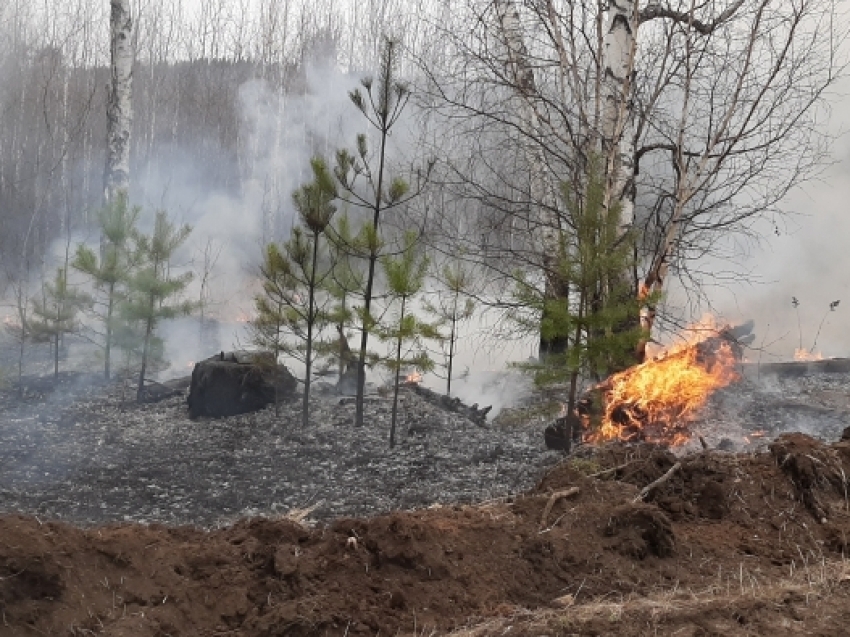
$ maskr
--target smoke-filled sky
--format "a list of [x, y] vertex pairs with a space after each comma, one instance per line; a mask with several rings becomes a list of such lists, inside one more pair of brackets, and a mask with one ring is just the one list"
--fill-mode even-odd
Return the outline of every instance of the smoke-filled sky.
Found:
[[[179, 150], [164, 155], [134, 176], [134, 186], [148, 194], [145, 208], [162, 207], [193, 227], [192, 239], [182, 255], [182, 262], [197, 261], [207, 240], [222, 248], [210, 284], [216, 313], [229, 324], [220, 334], [222, 349], [244, 345], [245, 335], [233, 321], [251, 315], [254, 275], [265, 240], [286, 237], [294, 214], [288, 194], [308, 177], [311, 141], [320, 140], [330, 152], [344, 144], [350, 147], [357, 132], [363, 131], [365, 124], [351, 104], [347, 92], [357, 85], [358, 76], [346, 75], [328, 64], [313, 64], [307, 74], [309, 89], [304, 95], [279, 97], [261, 79], [244, 84], [240, 92], [241, 121], [249, 145], [252, 177], [239, 195], [222, 192], [212, 184], [200, 183], [190, 160], [182, 161]], [[682, 318], [696, 320], [709, 309], [730, 322], [756, 319], [756, 345], [763, 348], [762, 361], [790, 359], [801, 342], [809, 349], [817, 338], [815, 349], [825, 356], [850, 356], [850, 335], [844, 315], [850, 313], [850, 291], [847, 273], [850, 269], [850, 218], [845, 212], [845, 202], [850, 201], [850, 139], [838, 136], [850, 123], [850, 117], [836, 97], [831, 121], [825, 124], [835, 136], [834, 153], [835, 164], [824, 169], [820, 181], [808, 183], [793, 193], [785, 206], [793, 214], [779, 221], [779, 225], [764, 224], [762, 241], [739, 250], [740, 260], [734, 264], [709, 260], [696, 265], [707, 274], [710, 307], [687, 305], [682, 288], [671, 278], [669, 305], [684, 308]], [[495, 370], [512, 360], [524, 360], [534, 353], [533, 342], [495, 343], [487, 335], [487, 317], [470, 325], [477, 336], [461, 340], [458, 369]], [[181, 372], [186, 362], [204, 355], [187, 335], [187, 324], [178, 324], [162, 329], [171, 346], [172, 374]], [[743, 274], [733, 279], [715, 279], [714, 274], [731, 270]], [[830, 302], [843, 300], [834, 313], [828, 310]], [[797, 310], [792, 305], [792, 296], [800, 300]], [[754, 350], [748, 357], [755, 361], [760, 355]], [[664, 341], [671, 340], [668, 334], [658, 335]]]
[[[824, 168], [818, 180], [805, 184], [790, 195], [784, 206], [790, 213], [775, 226], [765, 223], [762, 227], [762, 241], [741, 251], [740, 264], [734, 269], [752, 274], [733, 281], [717, 281], [710, 293], [713, 308], [725, 319], [733, 322], [754, 319], [756, 323], [756, 346], [764, 345], [763, 361], [789, 360], [802, 341], [803, 348], [810, 349], [817, 338], [815, 349], [827, 357], [850, 357], [850, 215], [850, 138], [842, 133], [850, 128], [850, 112], [841, 93], [850, 90], [850, 81], [844, 81], [832, 99], [832, 117], [824, 126], [833, 139], [833, 165]], [[707, 260], [702, 266], [708, 272], [729, 270], [729, 263]], [[671, 301], [682, 302], [682, 290], [671, 285]], [[834, 312], [829, 311], [830, 302], [841, 300]], [[759, 352], [749, 353], [749, 359], [758, 360]], [[793, 296], [800, 302], [796, 310], [792, 304]], [[819, 336], [818, 328], [824, 321]]]

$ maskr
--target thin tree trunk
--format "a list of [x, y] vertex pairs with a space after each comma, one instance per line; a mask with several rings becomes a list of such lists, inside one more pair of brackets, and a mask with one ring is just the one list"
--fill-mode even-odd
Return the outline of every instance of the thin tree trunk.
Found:
[[[371, 245], [370, 250], [367, 283], [364, 295], [364, 314], [358, 363], [355, 425], [363, 426], [365, 381], [366, 372], [365, 365], [371, 316], [370, 312], [374, 283], [376, 264], [378, 258], [376, 245]], [[388, 132], [384, 126], [381, 131], [381, 142], [379, 160], [379, 166], [373, 220], [373, 229], [375, 234], [376, 244], [378, 233], [381, 209], [383, 183], [386, 154], [386, 143]]]
[[[549, 300], [567, 299], [568, 285], [562, 278], [559, 271], [559, 262], [561, 250], [560, 232], [561, 226], [554, 195], [543, 155], [543, 146], [542, 128], [533, 103], [538, 94], [534, 72], [531, 66], [517, 6], [513, 0], [498, 0], [496, 8], [508, 53], [520, 115], [528, 129], [523, 144], [529, 171], [531, 193], [531, 204], [537, 208], [533, 221], [535, 228], [545, 280], [544, 299]], [[540, 343], [540, 357], [566, 352], [568, 342], [566, 337], [544, 338], [541, 334]], [[544, 318], [548, 311], [544, 307]]]
[[19, 398], [23, 398], [23, 388], [22, 381], [25, 352], [25, 342], [26, 334], [25, 327], [22, 327], [21, 339], [19, 348], [18, 367], [18, 394]]
[[447, 373], [447, 388], [446, 392], [447, 396], [451, 396], [451, 385], [453, 369], [453, 362], [456, 336], [457, 318], [458, 292], [455, 292], [453, 304], [452, 319], [450, 334], [450, 342], [448, 358]]
[[109, 381], [111, 373], [111, 350], [113, 325], [112, 325], [115, 300], [115, 283], [110, 283], [108, 298], [106, 322], [105, 365], [104, 369], [105, 379]]
[[[401, 357], [402, 341], [401, 330], [397, 336], [396, 353], [396, 362], [393, 404], [391, 416], [390, 447], [393, 448], [395, 444], [395, 436], [397, 420], [399, 387], [401, 368]], [[399, 323], [399, 327], [401, 327], [405, 315], [406, 297], [402, 297], [401, 302], [401, 309]]]
[[314, 231], [313, 240], [313, 248], [311, 272], [309, 281], [308, 302], [307, 333], [305, 359], [305, 372], [304, 391], [302, 411], [302, 425], [305, 429], [309, 423], [309, 399], [311, 384], [312, 352], [313, 340], [313, 329], [316, 318], [315, 305], [315, 284], [316, 270], [318, 258], [318, 251], [319, 233]]
[[[145, 337], [144, 337], [142, 354], [137, 389], [137, 402], [142, 402], [144, 387], [144, 382], [146, 371], [150, 339], [151, 337], [153, 325], [153, 319], [149, 318], [146, 322]], [[150, 311], [153, 312], [154, 302], [153, 297], [151, 297], [150, 306]]]

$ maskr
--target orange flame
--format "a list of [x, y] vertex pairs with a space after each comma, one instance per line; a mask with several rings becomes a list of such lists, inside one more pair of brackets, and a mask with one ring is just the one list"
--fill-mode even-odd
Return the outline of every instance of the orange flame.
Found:
[[814, 353], [804, 348], [795, 348], [794, 359], [796, 361], [817, 361], [824, 360], [823, 356], [820, 352]]
[[418, 372], [413, 372], [405, 376], [404, 383], [409, 384], [417, 384], [421, 383], [423, 376]]
[[719, 334], [716, 328], [712, 329], [704, 322], [690, 329], [692, 342], [674, 348], [655, 358], [611, 376], [602, 387], [605, 407], [601, 427], [587, 437], [592, 442], [612, 439], [629, 440], [638, 439], [675, 445], [684, 444], [691, 436], [688, 424], [713, 392], [737, 379], [734, 354], [728, 342], [720, 340], [710, 348], [700, 345], [706, 338]]

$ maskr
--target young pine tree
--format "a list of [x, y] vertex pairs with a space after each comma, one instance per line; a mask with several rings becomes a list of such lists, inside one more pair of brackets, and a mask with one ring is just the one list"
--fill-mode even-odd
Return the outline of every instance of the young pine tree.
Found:
[[[422, 344], [422, 340], [440, 338], [436, 327], [420, 320], [410, 312], [410, 303], [421, 290], [427, 273], [428, 263], [427, 257], [418, 253], [416, 232], [407, 232], [404, 237], [403, 249], [398, 256], [385, 255], [381, 261], [387, 281], [388, 293], [392, 301], [399, 307], [391, 323], [380, 327], [378, 333], [380, 340], [393, 344], [393, 355], [385, 360], [384, 364], [394, 373], [393, 396], [390, 437], [390, 447], [394, 447], [397, 421], [397, 414], [401, 369], [412, 366], [421, 371], [430, 371], [433, 367], [433, 363]], [[411, 353], [410, 348], [418, 346], [419, 350]]]
[[101, 255], [99, 259], [93, 250], [82, 244], [78, 245], [72, 267], [89, 276], [92, 280], [99, 297], [94, 304], [100, 309], [96, 312], [103, 327], [104, 375], [106, 379], [110, 379], [112, 350], [115, 342], [116, 323], [118, 318], [116, 310], [125, 293], [125, 287], [134, 266], [131, 248], [131, 241], [136, 232], [136, 223], [141, 210], [138, 206], [129, 208], [125, 192], [120, 192], [116, 198], [97, 213], [97, 218], [101, 233]]
[[446, 395], [451, 396], [451, 387], [453, 378], [455, 357], [460, 325], [472, 318], [476, 305], [472, 298], [468, 296], [472, 283], [472, 273], [457, 259], [455, 262], [445, 265], [442, 270], [442, 280], [445, 290], [439, 293], [436, 301], [425, 303], [425, 309], [437, 318], [438, 324], [449, 328], [449, 334], [441, 344], [445, 361], [446, 377]]
[[628, 365], [643, 334], [639, 325], [624, 328], [639, 310], [639, 301], [629, 290], [618, 287], [623, 280], [620, 274], [633, 264], [634, 236], [620, 233], [618, 206], [603, 206], [605, 181], [596, 164], [592, 161], [584, 188], [562, 187], [562, 193], [571, 232], [561, 234], [561, 252], [558, 259], [559, 274], [568, 285], [569, 295], [562, 299], [548, 300], [539, 289], [522, 279], [517, 287], [517, 302], [534, 308], [544, 317], [539, 326], [543, 340], [566, 342], [566, 352], [545, 356], [537, 365], [527, 366], [534, 374], [537, 384], [569, 383], [567, 412], [573, 414], [577, 403], [578, 381], [581, 376], [599, 378]]
[[[305, 237], [296, 228], [287, 246], [287, 254], [297, 269], [297, 274], [306, 291], [307, 303], [298, 317], [304, 323], [304, 357], [305, 371], [302, 416], [302, 426], [307, 427], [309, 420], [309, 403], [315, 339], [318, 332], [327, 320], [324, 304], [320, 307], [317, 295], [331, 271], [329, 267], [321, 268], [320, 255], [327, 259], [327, 243], [325, 233], [337, 208], [332, 203], [337, 196], [336, 184], [324, 160], [315, 157], [311, 162], [314, 180], [293, 192], [293, 202], [305, 229]], [[292, 306], [293, 311], [297, 310], [299, 306]]]
[[324, 353], [338, 363], [338, 387], [342, 388], [347, 386], [353, 371], [355, 387], [357, 376], [356, 358], [349, 348], [346, 330], [353, 320], [354, 314], [351, 303], [354, 296], [363, 289], [365, 272], [352, 252], [356, 240], [347, 214], [338, 215], [328, 235], [331, 266], [329, 275], [325, 281], [324, 288], [331, 298], [331, 304], [328, 315], [329, 322], [335, 326], [337, 333], [336, 340], [326, 345]]
[[155, 343], [155, 333], [160, 321], [191, 313], [195, 306], [192, 302], [178, 300], [181, 294], [193, 278], [191, 272], [176, 276], [172, 274], [170, 262], [175, 252], [187, 239], [192, 229], [187, 225], [179, 226], [170, 221], [165, 211], [158, 211], [156, 215], [153, 233], [149, 235], [137, 233], [135, 237], [135, 253], [138, 265], [128, 279], [128, 293], [122, 307], [125, 318], [140, 328], [140, 365], [137, 388], [137, 402], [143, 402], [145, 376]]
[[255, 299], [257, 316], [252, 323], [252, 339], [254, 344], [273, 352], [275, 362], [282, 352], [304, 362], [305, 370], [302, 415], [302, 425], [306, 427], [309, 422], [309, 402], [313, 365], [315, 361], [317, 337], [328, 321], [324, 285], [331, 271], [328, 261], [326, 231], [336, 210], [332, 202], [336, 197], [335, 183], [323, 160], [316, 158], [311, 162], [314, 179], [293, 193], [293, 201], [302, 225], [293, 228], [291, 238], [281, 246], [272, 243], [267, 246], [260, 272], [263, 280], [263, 291]]
[[88, 295], [78, 291], [68, 284], [67, 269], [58, 268], [53, 282], [44, 282], [42, 298], [33, 298], [32, 317], [29, 321], [29, 330], [34, 341], [51, 342], [54, 359], [54, 377], [58, 378], [59, 370], [60, 348], [63, 337], [78, 330], [79, 326], [77, 319], [79, 312], [91, 304], [91, 299]]
[[410, 97], [410, 88], [398, 79], [397, 70], [400, 53], [400, 45], [394, 40], [386, 39], [382, 48], [377, 80], [365, 78], [361, 83], [365, 93], [358, 88], [350, 93], [351, 100], [375, 131], [378, 141], [377, 153], [373, 156], [365, 134], [358, 135], [355, 154], [345, 150], [338, 151], [335, 174], [348, 202], [371, 213], [371, 223], [363, 227], [364, 257], [367, 263], [361, 320], [361, 337], [358, 357], [356, 411], [355, 423], [359, 426], [363, 424], [363, 412], [368, 338], [375, 324], [372, 307], [378, 263], [382, 245], [380, 228], [382, 215], [404, 204], [419, 193], [411, 193], [408, 183], [400, 177], [391, 177], [387, 161], [387, 143], [391, 132], [398, 121]]

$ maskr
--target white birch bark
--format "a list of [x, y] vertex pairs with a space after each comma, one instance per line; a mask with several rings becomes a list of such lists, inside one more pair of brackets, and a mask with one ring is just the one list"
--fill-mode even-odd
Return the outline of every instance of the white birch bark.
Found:
[[107, 151], [105, 173], [105, 201], [112, 201], [120, 192], [127, 193], [129, 186], [129, 168], [132, 114], [132, 74], [133, 68], [132, 19], [129, 0], [111, 0], [110, 40], [111, 58], [111, 84], [109, 88], [107, 104]]
[[608, 181], [606, 196], [608, 205], [620, 204], [620, 232], [624, 233], [633, 226], [635, 193], [634, 180], [634, 145], [632, 121], [633, 77], [637, 47], [637, 30], [639, 22], [637, 0], [609, 0], [607, 20], [604, 33], [603, 52], [601, 143]]
[[541, 253], [541, 262], [546, 278], [545, 298], [557, 298], [563, 295], [564, 285], [558, 274], [558, 258], [560, 250], [560, 222], [557, 212], [553, 185], [548, 175], [542, 149], [542, 126], [532, 103], [537, 93], [534, 71], [529, 62], [528, 50], [525, 44], [518, 8], [512, 0], [496, 0], [495, 6], [507, 49], [510, 70], [517, 96], [519, 113], [528, 131], [524, 141], [524, 149], [530, 173], [531, 204], [537, 207], [537, 211], [532, 211], [532, 223], [537, 229], [537, 239]]

